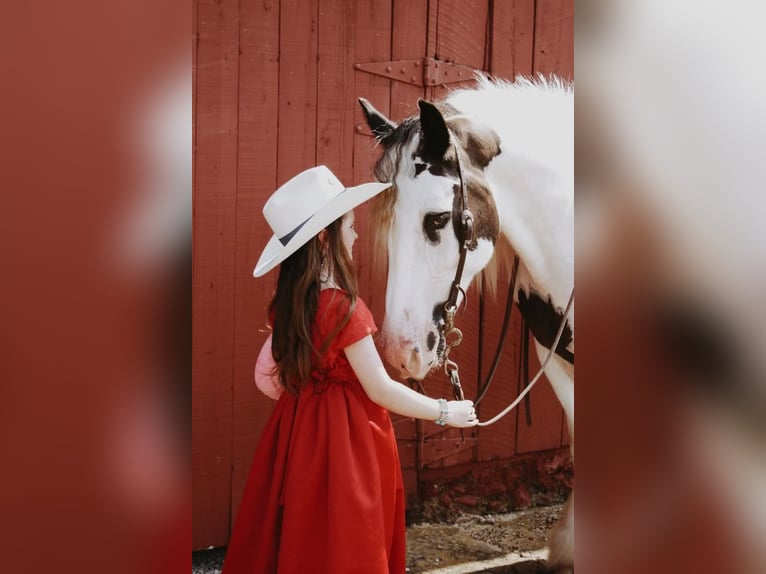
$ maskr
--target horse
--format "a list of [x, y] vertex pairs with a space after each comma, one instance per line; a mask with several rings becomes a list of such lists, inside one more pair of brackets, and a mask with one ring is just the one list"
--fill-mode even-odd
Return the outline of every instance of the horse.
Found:
[[[374, 201], [372, 213], [378, 248], [387, 253], [388, 267], [384, 320], [380, 339], [381, 351], [388, 362], [406, 378], [419, 380], [443, 363], [448, 345], [445, 335], [445, 301], [460, 304], [473, 280], [483, 270], [493, 269], [510, 251], [518, 257], [517, 279], [513, 297], [529, 327], [539, 359], [549, 358], [545, 373], [566, 414], [570, 440], [570, 451], [574, 462], [574, 308], [572, 304], [574, 276], [574, 240], [573, 85], [555, 77], [517, 78], [512, 82], [478, 76], [476, 88], [455, 90], [440, 102], [418, 101], [419, 114], [397, 123], [386, 117], [363, 98], [359, 98], [367, 123], [383, 151], [375, 166], [376, 179], [394, 184]], [[548, 564], [559, 573], [573, 570], [574, 536], [574, 495], [572, 491], [562, 517], [550, 535]], [[472, 225], [472, 233], [465, 237], [465, 224]], [[466, 222], [465, 208], [471, 211]]]

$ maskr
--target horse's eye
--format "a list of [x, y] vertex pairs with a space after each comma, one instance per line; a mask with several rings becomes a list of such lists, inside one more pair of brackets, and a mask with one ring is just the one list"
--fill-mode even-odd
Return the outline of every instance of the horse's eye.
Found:
[[450, 212], [443, 212], [439, 213], [429, 213], [424, 216], [423, 227], [426, 236], [431, 243], [438, 244], [440, 240], [438, 231], [444, 228], [450, 220]]

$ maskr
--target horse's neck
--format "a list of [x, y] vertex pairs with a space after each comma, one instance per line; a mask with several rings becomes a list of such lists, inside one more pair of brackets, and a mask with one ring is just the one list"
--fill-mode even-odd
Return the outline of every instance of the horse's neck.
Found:
[[501, 139], [501, 154], [492, 160], [485, 172], [497, 205], [502, 231], [518, 254], [528, 274], [529, 282], [538, 292], [551, 295], [558, 306], [565, 305], [573, 285], [574, 232], [573, 185], [573, 95], [561, 90], [539, 89], [518, 90], [496, 88], [456, 96], [451, 101], [465, 114], [493, 127]]
[[528, 274], [530, 284], [541, 294], [549, 294], [558, 306], [565, 305], [574, 282], [574, 212], [572, 167], [563, 165], [560, 157], [537, 157], [527, 154], [524, 145], [523, 134], [519, 134], [511, 143], [504, 146], [506, 150], [491, 163], [486, 172], [497, 206], [501, 229], [518, 255]]
[[537, 292], [551, 294], [556, 302], [566, 301], [573, 284], [574, 230], [572, 197], [567, 197], [567, 183], [561, 176], [525, 158], [508, 156], [504, 161], [499, 156], [497, 165], [491, 165], [487, 172], [498, 210], [502, 233], [506, 236], [528, 272], [530, 282]]

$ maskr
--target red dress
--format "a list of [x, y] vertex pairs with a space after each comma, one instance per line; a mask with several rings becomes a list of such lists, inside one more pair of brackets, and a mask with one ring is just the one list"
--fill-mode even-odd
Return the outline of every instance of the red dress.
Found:
[[[361, 299], [357, 299], [356, 307], [348, 322], [335, 338], [312, 373], [312, 380], [304, 383], [298, 397], [285, 391], [278, 401], [259, 442], [224, 561], [223, 574], [323, 574], [403, 574], [405, 570], [405, 540], [404, 493], [396, 441], [388, 411], [372, 402], [365, 394], [342, 349], [377, 331], [372, 315]], [[318, 348], [348, 311], [349, 302], [342, 290], [321, 290], [314, 328], [314, 343]]]

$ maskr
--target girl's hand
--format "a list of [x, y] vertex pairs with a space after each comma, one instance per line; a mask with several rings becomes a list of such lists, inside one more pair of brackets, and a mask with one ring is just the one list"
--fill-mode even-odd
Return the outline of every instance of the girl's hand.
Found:
[[448, 426], [459, 428], [466, 428], [475, 426], [478, 422], [473, 405], [473, 401], [468, 400], [458, 401], [452, 400], [447, 403], [448, 409], [448, 413], [446, 422]]

